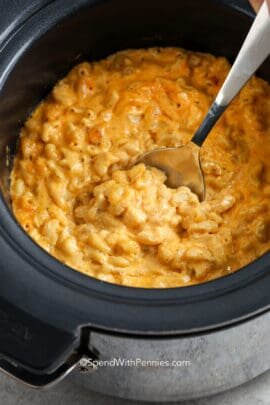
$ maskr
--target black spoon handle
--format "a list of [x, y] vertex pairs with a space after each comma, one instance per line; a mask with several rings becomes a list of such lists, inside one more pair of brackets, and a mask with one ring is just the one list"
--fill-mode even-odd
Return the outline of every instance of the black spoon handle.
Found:
[[216, 100], [211, 106], [209, 110], [202, 123], [196, 132], [192, 139], [192, 143], [193, 142], [199, 146], [202, 146], [203, 143], [207, 137], [209, 133], [217, 121], [223, 113], [227, 106], [222, 106], [216, 103]]

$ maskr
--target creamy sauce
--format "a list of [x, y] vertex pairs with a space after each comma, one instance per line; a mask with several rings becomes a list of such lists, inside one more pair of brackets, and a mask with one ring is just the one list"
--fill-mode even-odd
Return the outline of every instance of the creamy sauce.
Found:
[[164, 173], [141, 164], [129, 169], [140, 155], [157, 147], [173, 147], [185, 144], [197, 129], [231, 67], [225, 58], [173, 48], [154, 48], [146, 50], [129, 50], [117, 53], [102, 61], [78, 65], [56, 85], [49, 96], [37, 108], [22, 128], [19, 147], [11, 176], [11, 195], [14, 214], [24, 229], [37, 243], [62, 262], [86, 274], [109, 282], [140, 287], [176, 287], [202, 282], [231, 273], [257, 258], [270, 249], [270, 87], [263, 79], [252, 78], [213, 129], [202, 149], [201, 156], [207, 191], [206, 199], [202, 204], [188, 188], [169, 189], [164, 183], [166, 179]]

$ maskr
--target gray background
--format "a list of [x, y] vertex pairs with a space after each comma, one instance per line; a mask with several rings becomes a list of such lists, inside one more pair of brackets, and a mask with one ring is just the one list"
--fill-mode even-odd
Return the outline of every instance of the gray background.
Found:
[[[87, 405], [91, 404], [98, 405], [129, 404], [134, 405], [136, 402], [116, 399], [91, 392], [75, 384], [70, 377], [65, 380], [52, 389], [47, 391], [38, 391], [26, 388], [0, 372], [0, 405]], [[258, 377], [252, 381], [228, 392], [209, 398], [194, 401], [182, 402], [181, 405], [270, 405], [270, 371]], [[141, 402], [137, 402], [139, 404], [144, 404]]]

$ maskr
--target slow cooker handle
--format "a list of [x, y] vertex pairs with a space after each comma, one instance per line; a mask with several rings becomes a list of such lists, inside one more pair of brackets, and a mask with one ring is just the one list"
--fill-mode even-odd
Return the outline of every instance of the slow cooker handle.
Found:
[[87, 349], [82, 347], [82, 342], [79, 335], [73, 335], [64, 331], [57, 329], [38, 320], [7, 302], [0, 299], [0, 369], [6, 373], [27, 385], [32, 387], [39, 388], [53, 385], [62, 379], [75, 368], [80, 366], [81, 361], [85, 362], [86, 354], [89, 361], [91, 353], [86, 353]]
[[55, 385], [61, 381], [75, 369], [80, 367], [80, 364], [83, 359], [78, 353], [74, 353], [61, 367], [51, 374], [35, 374], [28, 371], [23, 368], [15, 366], [9, 361], [4, 360], [0, 360], [0, 371], [19, 382], [28, 387], [38, 389], [47, 388], [51, 388]]

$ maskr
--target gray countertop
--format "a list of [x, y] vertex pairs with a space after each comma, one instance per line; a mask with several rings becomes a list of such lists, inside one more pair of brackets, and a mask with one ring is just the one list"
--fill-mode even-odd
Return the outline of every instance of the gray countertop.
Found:
[[[62, 404], [69, 405], [85, 405], [93, 404], [97, 405], [132, 404], [136, 403], [129, 401], [116, 399], [89, 391], [74, 384], [71, 378], [68, 378], [59, 384], [53, 389], [45, 391], [38, 391], [27, 388], [16, 382], [10, 378], [0, 373], [0, 405], [58, 405]], [[267, 372], [250, 382], [228, 392], [204, 399], [190, 401], [180, 403], [184, 405], [270, 405], [270, 372]]]

